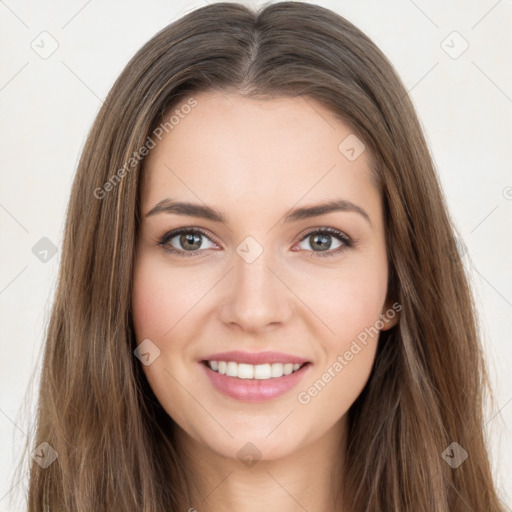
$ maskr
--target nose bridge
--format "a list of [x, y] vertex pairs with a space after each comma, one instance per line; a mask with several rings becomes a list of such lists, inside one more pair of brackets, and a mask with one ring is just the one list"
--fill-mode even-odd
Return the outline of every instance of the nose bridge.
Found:
[[243, 254], [241, 246], [237, 250], [237, 255], [234, 259], [234, 272], [235, 288], [244, 293], [251, 291], [251, 295], [255, 297], [259, 294], [270, 292], [269, 287], [273, 287], [271, 281], [275, 278], [269, 268], [272, 268], [272, 257], [270, 249], [265, 249], [259, 254], [254, 255], [255, 249], [250, 247], [249, 252]]
[[233, 270], [228, 277], [227, 292], [223, 303], [222, 318], [225, 323], [237, 323], [246, 330], [250, 330], [264, 327], [269, 324], [284, 322], [288, 317], [290, 310], [289, 298], [286, 286], [275, 276], [277, 266], [271, 248], [267, 248], [251, 237], [247, 237], [237, 247], [233, 257]]

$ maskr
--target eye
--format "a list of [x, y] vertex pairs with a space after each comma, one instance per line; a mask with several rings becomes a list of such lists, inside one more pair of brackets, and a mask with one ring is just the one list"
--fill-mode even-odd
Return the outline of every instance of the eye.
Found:
[[[203, 250], [217, 247], [216, 243], [211, 241], [210, 237], [206, 232], [199, 228], [181, 228], [169, 232], [164, 235], [156, 243], [166, 251], [181, 256], [196, 256]], [[327, 227], [317, 229], [308, 233], [301, 239], [299, 243], [306, 243], [310, 246], [306, 250], [313, 253], [315, 257], [325, 257], [339, 254], [347, 248], [353, 246], [353, 241], [348, 235], [334, 228]], [[332, 239], [335, 238], [338, 242], [333, 249]], [[202, 246], [205, 239], [210, 243], [206, 247]]]
[[[349, 247], [352, 247], [353, 243], [350, 237], [344, 233], [334, 228], [327, 227], [308, 232], [301, 240], [300, 243], [306, 242], [315, 254], [315, 256], [323, 257], [332, 256], [340, 253]], [[332, 240], [334, 237], [339, 243], [333, 247]]]
[[[200, 249], [208, 249], [215, 245], [206, 234], [204, 231], [198, 228], [182, 228], [166, 233], [163, 237], [158, 240], [158, 245], [163, 247], [166, 251], [184, 256], [196, 256]], [[203, 239], [207, 239], [212, 245], [203, 246]], [[175, 246], [177, 243], [178, 247]]]

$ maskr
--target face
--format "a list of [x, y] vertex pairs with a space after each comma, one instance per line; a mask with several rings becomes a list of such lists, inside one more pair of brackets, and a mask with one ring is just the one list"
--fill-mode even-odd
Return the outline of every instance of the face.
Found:
[[[234, 459], [247, 441], [256, 446], [262, 458], [277, 459], [314, 443], [337, 430], [367, 381], [374, 359], [379, 331], [394, 326], [397, 316], [383, 318], [393, 303], [387, 299], [387, 259], [381, 197], [371, 178], [367, 151], [362, 150], [349, 128], [313, 99], [283, 98], [268, 100], [246, 99], [239, 95], [208, 92], [194, 95], [196, 103], [151, 150], [145, 162], [140, 192], [141, 223], [133, 275], [132, 311], [137, 343], [150, 350], [142, 369], [161, 405], [181, 428], [187, 440], [209, 452]], [[334, 210], [311, 209], [329, 202], [339, 202]]]

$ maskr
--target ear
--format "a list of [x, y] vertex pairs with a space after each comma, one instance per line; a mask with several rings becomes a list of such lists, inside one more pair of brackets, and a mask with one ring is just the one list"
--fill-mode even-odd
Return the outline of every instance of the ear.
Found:
[[380, 318], [383, 322], [384, 326], [381, 330], [385, 331], [390, 329], [395, 326], [398, 322], [400, 317], [400, 312], [403, 306], [396, 301], [394, 301], [390, 298], [388, 298], [381, 312]]

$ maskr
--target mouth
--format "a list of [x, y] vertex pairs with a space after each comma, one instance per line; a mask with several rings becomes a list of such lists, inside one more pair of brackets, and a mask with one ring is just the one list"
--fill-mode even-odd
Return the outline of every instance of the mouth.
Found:
[[259, 402], [266, 401], [284, 394], [296, 386], [310, 370], [312, 363], [296, 356], [269, 352], [263, 353], [254, 353], [230, 352], [229, 353], [215, 354], [199, 361], [211, 385], [224, 396], [241, 401], [250, 402]]
[[289, 375], [298, 371], [304, 366], [310, 364], [309, 362], [301, 363], [283, 363], [279, 362], [273, 363], [265, 363], [256, 365], [244, 363], [239, 363], [232, 361], [203, 360], [202, 363], [212, 370], [220, 374], [240, 379], [265, 380], [280, 378], [284, 376]]

